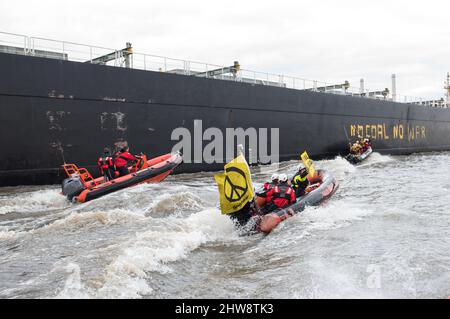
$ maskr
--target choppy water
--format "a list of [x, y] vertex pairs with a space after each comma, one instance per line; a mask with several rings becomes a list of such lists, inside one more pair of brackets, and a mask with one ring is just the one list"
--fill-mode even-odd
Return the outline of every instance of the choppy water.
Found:
[[[301, 214], [285, 221], [270, 235], [239, 236], [231, 221], [218, 210], [218, 196], [212, 173], [187, 174], [169, 177], [163, 184], [142, 185], [121, 191], [84, 204], [70, 204], [60, 195], [58, 186], [34, 187], [14, 187], [0, 189], [0, 298], [291, 298], [445, 298], [450, 295], [450, 161], [450, 153], [421, 154], [402, 157], [383, 156], [375, 153], [362, 165], [356, 168], [340, 158], [315, 162], [316, 168], [326, 168], [332, 172], [340, 184], [339, 191], [323, 206], [308, 208]], [[261, 172], [255, 168], [253, 178], [256, 186], [273, 173], [270, 167]], [[296, 167], [296, 161], [281, 164], [283, 171]]]

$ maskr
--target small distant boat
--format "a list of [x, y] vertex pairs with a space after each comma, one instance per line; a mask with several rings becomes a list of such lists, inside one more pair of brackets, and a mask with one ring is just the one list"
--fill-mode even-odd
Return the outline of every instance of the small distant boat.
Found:
[[371, 147], [369, 147], [366, 151], [358, 155], [353, 154], [349, 154], [346, 156], [345, 157], [346, 160], [353, 164], [358, 164], [368, 158], [373, 151]]
[[177, 152], [164, 155], [148, 160], [145, 154], [139, 157], [138, 162], [129, 168], [130, 173], [124, 176], [105, 182], [103, 177], [93, 178], [91, 174], [84, 168], [79, 168], [74, 164], [66, 164], [62, 166], [68, 177], [62, 182], [62, 194], [66, 196], [70, 201], [82, 203], [122, 189], [143, 183], [153, 183], [160, 182], [173, 172], [174, 169], [182, 163], [182, 158], [181, 154]]

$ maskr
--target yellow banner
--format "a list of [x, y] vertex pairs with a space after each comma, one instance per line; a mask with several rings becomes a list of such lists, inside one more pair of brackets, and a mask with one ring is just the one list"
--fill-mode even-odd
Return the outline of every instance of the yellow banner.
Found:
[[240, 210], [250, 201], [254, 199], [254, 194], [249, 167], [244, 157], [240, 155], [224, 166], [224, 173], [216, 174], [214, 177], [219, 189], [220, 197], [220, 206], [223, 214], [230, 214]]
[[301, 155], [301, 159], [303, 162], [306, 168], [308, 169], [309, 175], [312, 178], [315, 174], [315, 169], [312, 163], [312, 161], [309, 157], [306, 151], [304, 151]]

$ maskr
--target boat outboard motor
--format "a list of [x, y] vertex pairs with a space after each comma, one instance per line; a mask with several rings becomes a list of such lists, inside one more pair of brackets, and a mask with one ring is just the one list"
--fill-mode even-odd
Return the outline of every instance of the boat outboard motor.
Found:
[[79, 177], [71, 177], [64, 180], [63, 179], [62, 186], [62, 193], [67, 196], [70, 201], [73, 197], [79, 195], [85, 188]]

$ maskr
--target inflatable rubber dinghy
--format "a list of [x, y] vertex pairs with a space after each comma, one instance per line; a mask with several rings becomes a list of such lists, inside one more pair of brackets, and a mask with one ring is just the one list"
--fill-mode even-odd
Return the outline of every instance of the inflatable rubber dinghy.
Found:
[[[262, 216], [253, 216], [249, 223], [254, 230], [258, 230], [265, 233], [269, 233], [280, 223], [284, 220], [295, 215], [304, 210], [306, 206], [313, 206], [321, 203], [333, 195], [337, 189], [338, 185], [333, 176], [327, 170], [317, 170], [315, 175], [311, 178], [308, 178], [311, 185], [306, 189], [307, 193], [304, 196], [297, 198], [296, 202], [282, 209], [279, 209]], [[257, 201], [260, 206], [263, 204], [262, 198], [258, 197]], [[249, 225], [245, 228], [249, 229]]]
[[358, 164], [368, 158], [373, 151], [371, 147], [369, 147], [366, 151], [359, 155], [348, 154], [348, 155], [344, 157], [351, 163], [354, 164]]
[[148, 160], [145, 155], [139, 158], [139, 162], [129, 168], [130, 174], [105, 182], [103, 176], [93, 179], [89, 172], [83, 168], [78, 169], [76, 165], [72, 164], [66, 164], [62, 166], [69, 177], [62, 182], [62, 193], [70, 200], [74, 202], [85, 202], [119, 190], [128, 187], [143, 183], [153, 183], [160, 182], [166, 178], [176, 167], [182, 163], [182, 157], [180, 153], [171, 153]]

